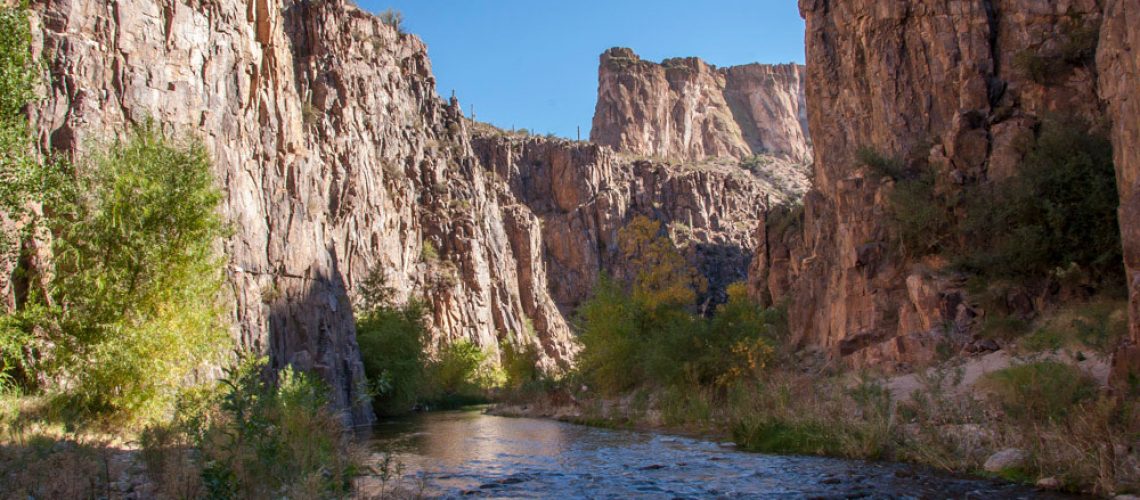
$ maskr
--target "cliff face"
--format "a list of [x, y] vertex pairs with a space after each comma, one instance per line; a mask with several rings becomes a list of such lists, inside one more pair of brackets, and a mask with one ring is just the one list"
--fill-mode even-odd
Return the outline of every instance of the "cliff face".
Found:
[[985, 312], [968, 303], [961, 279], [938, 272], [944, 263], [933, 261], [912, 262], [886, 256], [885, 197], [892, 183], [873, 175], [855, 159], [857, 150], [866, 147], [913, 165], [930, 165], [943, 189], [954, 190], [969, 182], [1013, 176], [1024, 154], [1019, 145], [1030, 139], [1041, 116], [1050, 112], [1072, 113], [1095, 120], [1101, 112], [1093, 64], [1072, 64], [1042, 78], [1025, 62], [1083, 49], [1101, 22], [1101, 11], [1096, 0], [1053, 2], [1022, 0], [947, 2], [912, 0], [831, 2], [823, 0], [801, 0], [800, 8], [807, 25], [807, 95], [815, 158], [813, 189], [805, 198], [803, 233], [763, 246], [755, 283], [774, 297], [790, 295], [790, 318], [801, 345], [814, 346], [858, 364], [888, 365], [930, 358], [935, 344], [947, 340], [966, 343], [971, 325]]
[[510, 187], [510, 195], [503, 203], [516, 202], [541, 220], [541, 240], [547, 268], [549, 290], [559, 309], [568, 315], [589, 295], [602, 271], [616, 277], [632, 277], [636, 272], [618, 257], [618, 231], [634, 217], [643, 216], [664, 222], [669, 236], [687, 258], [709, 281], [709, 290], [700, 300], [707, 308], [724, 301], [726, 285], [745, 280], [755, 244], [754, 234], [768, 205], [789, 198], [788, 187], [766, 181], [727, 162], [683, 165], [626, 158], [596, 144], [498, 135], [480, 135], [472, 143], [482, 164]]
[[636, 214], [649, 215], [668, 222], [671, 235], [714, 284], [705, 300], [716, 303], [726, 284], [744, 278], [760, 214], [769, 202], [785, 199], [783, 178], [749, 175], [737, 167], [708, 163], [681, 169], [668, 164], [618, 159], [607, 147], [553, 140], [481, 137], [473, 143], [458, 103], [438, 100], [424, 43], [339, 0], [280, 3], [271, 1], [42, 0], [33, 4], [37, 51], [47, 62], [45, 99], [32, 106], [32, 122], [44, 147], [79, 157], [101, 141], [124, 133], [131, 125], [152, 119], [168, 134], [200, 138], [210, 152], [233, 235], [224, 242], [233, 294], [234, 338], [240, 347], [267, 354], [276, 369], [291, 364], [320, 373], [332, 386], [334, 399], [358, 424], [371, 421], [352, 314], [354, 287], [374, 270], [382, 272], [400, 300], [420, 296], [429, 303], [435, 344], [467, 339], [496, 355], [501, 341], [538, 345], [544, 368], [567, 367], [577, 350], [566, 317], [591, 289], [599, 271], [626, 272], [615, 259], [616, 232]]
[[[353, 325], [351, 297], [355, 285], [376, 267], [402, 296], [424, 295], [432, 307], [436, 341], [466, 338], [495, 352], [501, 337], [540, 345], [546, 367], [568, 363], [574, 351], [569, 329], [534, 274], [544, 266], [540, 254], [527, 252], [524, 243], [540, 240], [538, 224], [500, 204], [502, 188], [473, 159], [458, 105], [445, 105], [436, 96], [425, 45], [342, 1], [276, 3], [272, 1], [47, 0], [34, 3], [38, 50], [48, 63], [46, 99], [34, 106], [33, 123], [44, 146], [80, 156], [94, 142], [123, 133], [130, 124], [153, 118], [167, 133], [199, 137], [211, 153], [233, 235], [225, 243], [234, 298], [235, 338], [240, 346], [268, 354], [275, 368], [290, 363], [319, 372], [334, 388], [335, 401], [360, 424], [372, 418], [362, 391], [363, 375]], [[527, 317], [535, 317], [536, 335], [527, 335]]]
[[804, 67], [792, 64], [778, 65], [754, 64], [718, 69], [696, 58], [669, 59], [660, 64], [643, 61], [630, 49], [614, 48], [603, 53], [600, 59], [598, 96], [591, 134], [592, 141], [630, 154], [688, 160], [699, 160], [716, 157], [733, 157], [739, 159], [762, 154], [803, 162], [809, 162], [811, 157], [804, 92]]
[[1106, 103], [1112, 123], [1112, 135], [1120, 204], [1119, 215], [1125, 264], [1128, 277], [1130, 329], [1130, 343], [1118, 351], [1114, 368], [1120, 381], [1128, 371], [1140, 371], [1140, 0], [1111, 0], [1106, 3], [1097, 56], [1100, 95]]

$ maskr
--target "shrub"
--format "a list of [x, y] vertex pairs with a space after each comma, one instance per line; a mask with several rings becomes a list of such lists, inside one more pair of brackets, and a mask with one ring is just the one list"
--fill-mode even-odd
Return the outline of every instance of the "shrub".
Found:
[[182, 444], [189, 443], [199, 449], [195, 463], [200, 476], [201, 496], [212, 498], [335, 498], [347, 496], [351, 489], [351, 479], [358, 471], [358, 456], [350, 446], [337, 416], [329, 410], [325, 386], [315, 378], [287, 367], [267, 379], [266, 359], [247, 356], [228, 370], [218, 389], [187, 399], [172, 425], [150, 427], [143, 435], [144, 455], [149, 465], [162, 463], [158, 470], [148, 470], [152, 475], [178, 463]]
[[1050, 360], [1019, 365], [988, 374], [985, 380], [985, 387], [992, 392], [993, 398], [1007, 416], [1018, 421], [1037, 422], [1057, 421], [1066, 416], [1071, 408], [1096, 395], [1096, 383], [1077, 367]]
[[538, 366], [539, 358], [539, 350], [535, 344], [527, 343], [521, 346], [517, 347], [508, 341], [502, 341], [500, 347], [500, 351], [502, 355], [502, 364], [506, 379], [506, 386], [511, 389], [521, 389], [540, 381], [543, 375]]
[[488, 401], [487, 392], [492, 388], [502, 385], [504, 375], [491, 364], [487, 351], [467, 340], [458, 340], [440, 348], [436, 359], [429, 363], [427, 369], [427, 389], [424, 393], [432, 406], [451, 408]]
[[965, 197], [965, 216], [961, 229], [965, 244], [954, 253], [960, 267], [994, 277], [1046, 276], [1057, 268], [1067, 268], [1074, 264], [1090, 273], [1094, 281], [1109, 289], [1122, 287], [1123, 277], [1120, 237], [1116, 212], [1118, 201], [1111, 144], [1105, 136], [1090, 132], [1089, 124], [1073, 118], [1049, 118], [1042, 124], [1040, 132], [1025, 159], [1019, 176], [993, 185], [991, 189], [975, 189]]
[[630, 297], [615, 281], [606, 276], [602, 276], [590, 299], [582, 305], [578, 312], [580, 334], [579, 339], [583, 348], [578, 358], [578, 368], [598, 389], [607, 394], [615, 394], [628, 389], [645, 380], [645, 375], [639, 362], [639, 350], [642, 346], [640, 339], [639, 311]]
[[872, 148], [864, 146], [860, 148], [856, 151], [856, 157], [859, 163], [867, 167], [875, 174], [881, 177], [887, 177], [894, 180], [904, 179], [907, 175], [905, 163], [900, 160], [886, 156]]
[[889, 196], [889, 218], [894, 230], [894, 235], [903, 254], [917, 256], [940, 252], [951, 247], [954, 242], [955, 222], [948, 208], [948, 202], [937, 192], [934, 171], [926, 170], [911, 178], [904, 179], [898, 182]]
[[650, 309], [690, 308], [694, 305], [698, 294], [705, 291], [707, 283], [703, 276], [699, 275], [663, 232], [661, 223], [643, 216], [637, 216], [618, 232], [618, 246], [621, 257], [636, 274], [629, 285], [635, 299]]
[[382, 23], [388, 26], [395, 28], [397, 32], [402, 35], [405, 34], [402, 24], [404, 20], [402, 12], [389, 8], [378, 15]]
[[206, 151], [200, 144], [175, 145], [150, 126], [135, 129], [128, 139], [115, 142], [103, 153], [92, 157], [78, 173], [73, 187], [55, 209], [52, 224], [56, 229], [53, 290], [53, 303], [62, 305], [37, 321], [35, 327], [47, 330], [57, 357], [39, 360], [56, 376], [65, 376], [75, 382], [70, 397], [84, 413], [132, 418], [155, 416], [171, 402], [181, 384], [197, 369], [217, 360], [228, 339], [221, 298], [223, 262], [213, 246], [223, 234], [223, 225], [216, 211], [222, 196], [214, 186]]
[[1019, 346], [1030, 351], [1058, 350], [1064, 348], [1088, 348], [1107, 355], [1113, 351], [1121, 339], [1127, 336], [1127, 314], [1126, 305], [1123, 301], [1109, 300], [1101, 300], [1092, 302], [1071, 304], [1064, 307], [1039, 328], [1021, 340]]
[[425, 307], [420, 301], [412, 300], [401, 306], [392, 305], [390, 294], [384, 286], [381, 276], [379, 284], [375, 278], [366, 282], [361, 293], [364, 299], [358, 310], [356, 321], [357, 338], [366, 375], [375, 395], [373, 401], [375, 410], [382, 414], [397, 414], [412, 410], [424, 381], [424, 343], [427, 338], [427, 327], [425, 323]]

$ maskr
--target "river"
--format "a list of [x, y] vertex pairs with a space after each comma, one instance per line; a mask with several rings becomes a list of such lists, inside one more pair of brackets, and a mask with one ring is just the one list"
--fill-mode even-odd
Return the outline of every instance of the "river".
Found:
[[[374, 429], [368, 442], [373, 462], [380, 463], [385, 456], [390, 457], [389, 470], [402, 476], [382, 483], [386, 491], [417, 492], [429, 497], [559, 498], [1044, 498], [1032, 488], [973, 478], [956, 477], [909, 465], [811, 457], [767, 455], [736, 451], [729, 443], [632, 431], [603, 429], [538, 419], [497, 417], [474, 411], [428, 413], [380, 423]], [[370, 488], [374, 495], [381, 482], [373, 477]]]

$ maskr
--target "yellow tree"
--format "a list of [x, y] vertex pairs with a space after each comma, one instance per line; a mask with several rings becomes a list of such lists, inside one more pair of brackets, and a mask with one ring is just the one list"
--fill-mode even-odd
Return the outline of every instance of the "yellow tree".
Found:
[[698, 293], [703, 293], [707, 287], [707, 281], [700, 276], [663, 232], [661, 223], [644, 216], [637, 216], [619, 232], [618, 239], [620, 255], [635, 273], [631, 284], [634, 299], [649, 309], [661, 307], [689, 307], [695, 304]]

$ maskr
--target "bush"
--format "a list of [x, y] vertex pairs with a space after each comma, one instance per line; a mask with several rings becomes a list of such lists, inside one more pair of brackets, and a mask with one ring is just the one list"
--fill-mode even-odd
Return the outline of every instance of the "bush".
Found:
[[1019, 346], [1030, 351], [1053, 351], [1065, 348], [1082, 349], [1087, 348], [1106, 355], [1111, 354], [1121, 340], [1127, 336], [1128, 321], [1126, 303], [1122, 300], [1099, 300], [1070, 304], [1062, 308], [1040, 327], [1022, 339]]
[[397, 32], [402, 35], [405, 34], [402, 23], [403, 23], [404, 19], [402, 12], [389, 8], [378, 15], [382, 23], [388, 26], [395, 28]]
[[1078, 368], [1063, 363], [1051, 361], [1044, 361], [1014, 366], [986, 375], [985, 387], [991, 391], [994, 399], [1000, 406], [1005, 414], [1014, 420], [1029, 422], [1046, 422], [1057, 421], [1067, 416], [1070, 409], [1084, 401], [1096, 395], [1096, 382]]
[[488, 392], [493, 388], [501, 386], [505, 378], [502, 372], [493, 366], [486, 351], [467, 340], [458, 340], [440, 348], [437, 359], [427, 365], [427, 388], [424, 392], [430, 406], [441, 408], [455, 408], [467, 405], [484, 403], [488, 401]]
[[1067, 268], [1074, 264], [1091, 273], [1094, 282], [1103, 284], [1107, 288], [1122, 288], [1123, 276], [1120, 236], [1116, 211], [1118, 200], [1110, 140], [1103, 136], [1089, 132], [1091, 126], [1077, 119], [1054, 118], [1044, 121], [1038, 137], [1027, 155], [1019, 176], [994, 185], [992, 191], [975, 190], [966, 197], [966, 215], [962, 229], [967, 244], [956, 251], [959, 266], [990, 276], [1001, 277], [1047, 276], [1053, 270]]
[[502, 358], [502, 364], [505, 375], [507, 388], [515, 390], [526, 388], [541, 380], [543, 375], [538, 366], [539, 358], [539, 351], [537, 345], [528, 343], [518, 347], [507, 341], [502, 341], [500, 347]]
[[23, 332], [45, 337], [52, 346], [51, 357], [41, 352], [35, 366], [45, 376], [69, 379], [68, 405], [80, 415], [135, 421], [157, 416], [170, 405], [179, 388], [196, 370], [217, 361], [228, 338], [221, 295], [223, 284], [223, 261], [213, 246], [225, 231], [216, 210], [222, 196], [213, 184], [207, 153], [200, 144], [175, 145], [152, 127], [141, 127], [86, 162], [51, 213], [51, 224], [55, 230], [51, 307], [42, 306], [37, 298], [21, 312]]
[[[31, 30], [26, 9], [0, 6], [0, 210], [15, 218], [25, 212], [24, 206], [35, 193], [30, 176], [36, 165], [33, 156], [33, 141], [28, 131], [27, 120], [22, 110], [35, 96], [36, 66], [31, 53]], [[9, 257], [11, 243], [6, 230], [0, 233], [1, 257]]]
[[602, 276], [590, 299], [581, 306], [578, 312], [580, 334], [579, 340], [583, 347], [578, 357], [577, 369], [598, 389], [607, 394], [615, 394], [630, 389], [647, 379], [639, 361], [639, 350], [645, 344], [639, 337], [641, 333], [639, 318], [641, 314], [631, 297], [614, 281], [607, 276]]
[[412, 300], [401, 306], [392, 305], [392, 290], [385, 285], [384, 274], [374, 271], [363, 284], [360, 291], [362, 299], [358, 306], [356, 322], [357, 338], [367, 378], [374, 394], [373, 405], [379, 414], [397, 414], [409, 411], [414, 407], [419, 393], [424, 383], [425, 369], [424, 343], [427, 339], [427, 327], [425, 323], [425, 307], [420, 301]]
[[329, 410], [325, 386], [315, 378], [287, 367], [267, 379], [266, 359], [248, 356], [227, 371], [219, 390], [188, 399], [172, 425], [150, 427], [143, 435], [144, 457], [149, 465], [162, 464], [157, 470], [148, 468], [151, 474], [166, 472], [169, 465], [180, 464], [181, 447], [185, 442], [198, 448], [198, 458], [194, 462], [200, 475], [201, 496], [212, 498], [337, 498], [346, 496], [351, 490], [351, 479], [358, 471], [358, 455], [351, 449], [339, 419]]
[[874, 149], [869, 147], [864, 146], [859, 148], [856, 152], [856, 157], [858, 162], [869, 168], [872, 172], [880, 177], [886, 177], [895, 180], [900, 180], [907, 177], [906, 165], [903, 161], [883, 155]]

